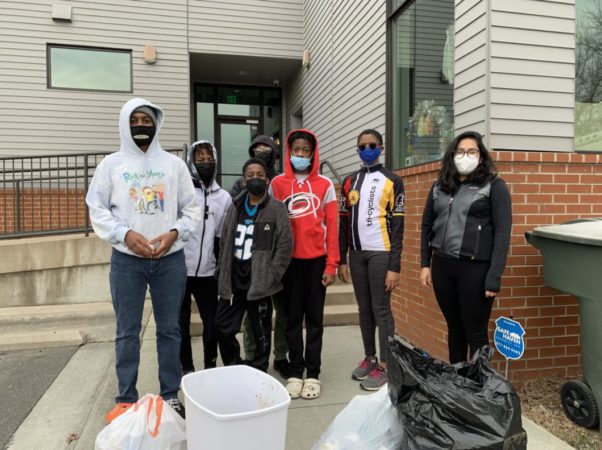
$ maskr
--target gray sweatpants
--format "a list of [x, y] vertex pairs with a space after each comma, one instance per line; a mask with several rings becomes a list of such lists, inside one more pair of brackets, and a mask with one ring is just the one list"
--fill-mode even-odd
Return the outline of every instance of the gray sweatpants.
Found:
[[385, 292], [385, 282], [390, 253], [386, 251], [373, 251], [351, 250], [349, 254], [349, 265], [356, 299], [358, 304], [360, 328], [366, 356], [376, 356], [375, 332], [378, 325], [379, 337], [380, 361], [387, 362], [388, 337], [394, 337], [394, 321], [390, 304], [390, 292]]

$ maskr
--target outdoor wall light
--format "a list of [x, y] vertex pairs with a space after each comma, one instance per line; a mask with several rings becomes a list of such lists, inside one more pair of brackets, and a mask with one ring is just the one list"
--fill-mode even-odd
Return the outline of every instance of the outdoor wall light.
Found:
[[148, 64], [152, 64], [156, 63], [157, 58], [156, 55], [156, 50], [154, 46], [155, 45], [148, 44], [144, 46], [143, 58], [144, 62]]
[[53, 21], [70, 22], [72, 21], [72, 6], [64, 4], [52, 4], [52, 9], [51, 16]]
[[302, 63], [302, 67], [307, 68], [310, 66], [310, 53], [308, 49], [305, 49], [303, 52]]

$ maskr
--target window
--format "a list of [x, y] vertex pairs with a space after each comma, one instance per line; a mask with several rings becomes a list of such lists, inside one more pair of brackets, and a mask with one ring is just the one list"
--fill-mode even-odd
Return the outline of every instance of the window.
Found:
[[602, 27], [602, 0], [576, 0], [576, 43], [575, 66], [575, 151], [602, 151], [602, 35], [599, 31]]
[[388, 146], [393, 167], [397, 168], [409, 166], [439, 159], [453, 136], [454, 33], [454, 0], [423, 0], [409, 1], [391, 0], [390, 5], [392, 12], [389, 17], [389, 86], [389, 105], [390, 117], [388, 128], [391, 141]]
[[49, 45], [47, 51], [48, 75], [48, 88], [128, 92], [132, 92], [132, 73], [131, 50], [115, 50], [80, 47], [73, 47]]

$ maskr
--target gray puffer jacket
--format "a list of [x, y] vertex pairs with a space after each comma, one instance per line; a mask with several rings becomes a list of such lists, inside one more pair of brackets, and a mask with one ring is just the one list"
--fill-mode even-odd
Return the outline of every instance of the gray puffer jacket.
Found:
[[[259, 205], [253, 233], [252, 255], [251, 262], [251, 281], [247, 296], [247, 300], [257, 300], [275, 294], [283, 289], [281, 280], [291, 260], [293, 248], [293, 241], [292, 232], [287, 210], [283, 203], [269, 196], [267, 192]], [[219, 262], [218, 288], [219, 296], [223, 299], [230, 299], [233, 293], [232, 282], [232, 273], [234, 253], [234, 242], [238, 221], [238, 212], [240, 208], [244, 208], [244, 203], [247, 192], [245, 189], [234, 199], [234, 203], [229, 207], [223, 224]]]

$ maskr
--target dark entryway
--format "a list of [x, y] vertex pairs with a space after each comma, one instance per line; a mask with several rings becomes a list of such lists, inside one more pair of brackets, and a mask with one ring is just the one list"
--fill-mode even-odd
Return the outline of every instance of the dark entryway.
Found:
[[219, 180], [223, 188], [230, 189], [235, 180], [240, 176], [242, 166], [249, 157], [248, 148], [253, 138], [261, 133], [272, 137], [279, 148], [282, 141], [282, 97], [280, 88], [276, 88], [207, 84], [198, 82], [195, 86], [195, 127], [194, 134], [195, 140], [206, 139], [214, 143], [218, 151], [219, 164], [218, 169]]

